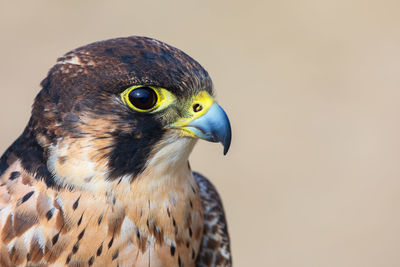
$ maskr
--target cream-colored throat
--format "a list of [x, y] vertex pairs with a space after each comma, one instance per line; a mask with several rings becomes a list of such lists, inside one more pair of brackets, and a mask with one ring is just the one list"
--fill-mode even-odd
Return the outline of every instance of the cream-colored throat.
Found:
[[156, 177], [165, 176], [167, 177], [176, 175], [176, 173], [187, 168], [184, 168], [185, 164], [187, 167], [189, 156], [193, 149], [196, 143], [196, 140], [192, 138], [175, 136], [176, 135], [171, 135], [163, 138], [160, 142], [156, 144], [150, 156], [143, 172], [143, 175], [146, 176], [150, 175]]
[[[203, 229], [203, 214], [198, 185], [195, 180], [188, 164], [188, 158], [196, 142], [189, 138], [180, 138], [175, 140], [171, 139], [163, 139], [163, 143], [159, 143], [147, 164], [145, 170], [130, 183], [129, 191], [123, 194], [124, 182], [123, 180], [114, 191], [119, 199], [118, 203], [126, 203], [125, 208], [126, 215], [138, 229], [141, 237], [147, 240], [147, 247], [153, 249], [155, 257], [175, 262], [164, 262], [163, 266], [174, 266], [178, 254], [187, 266], [193, 266], [193, 254], [198, 256]], [[171, 254], [171, 249], [176, 250], [176, 255]]]
[[182, 138], [169, 137], [162, 140], [155, 148], [143, 172], [133, 180], [130, 186], [131, 194], [136, 196], [140, 195], [142, 199], [146, 199], [151, 202], [158, 203], [156, 206], [161, 205], [165, 207], [170, 206], [176, 206], [176, 202], [185, 202], [194, 197], [197, 190], [197, 184], [194, 179], [188, 161], [189, 156], [196, 142], [194, 139], [184, 137]]

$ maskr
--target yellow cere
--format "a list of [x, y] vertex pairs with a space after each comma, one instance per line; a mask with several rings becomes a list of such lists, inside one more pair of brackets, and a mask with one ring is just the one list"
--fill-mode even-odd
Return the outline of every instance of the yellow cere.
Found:
[[[137, 111], [142, 112], [156, 112], [162, 110], [166, 108], [174, 102], [176, 101], [176, 98], [172, 93], [165, 89], [160, 87], [149, 86], [137, 85], [138, 86], [133, 86], [127, 89], [123, 92], [121, 94], [122, 101], [131, 108]], [[129, 94], [134, 90], [143, 87], [147, 87], [153, 89], [157, 96], [157, 101], [154, 107], [150, 108], [152, 109], [144, 110], [140, 109], [136, 107], [130, 102], [129, 98]]]
[[[196, 119], [206, 114], [215, 101], [213, 97], [207, 92], [205, 91], [201, 91], [200, 93], [193, 97], [192, 97], [188, 112], [189, 116], [181, 118], [170, 126], [170, 128], [177, 128], [182, 130], [182, 133], [184, 136], [195, 137], [197, 136], [189, 129], [185, 128], [185, 126], [186, 126]], [[200, 111], [195, 111], [195, 107], [196, 105], [200, 105], [201, 109]]]

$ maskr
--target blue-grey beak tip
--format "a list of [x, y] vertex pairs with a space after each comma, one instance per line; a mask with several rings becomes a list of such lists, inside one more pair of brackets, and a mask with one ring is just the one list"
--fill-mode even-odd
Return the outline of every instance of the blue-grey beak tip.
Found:
[[200, 138], [212, 142], [220, 142], [224, 147], [224, 156], [228, 153], [230, 147], [232, 135], [230, 122], [228, 117], [224, 110], [215, 102], [210, 108], [205, 115], [195, 120], [188, 125], [193, 132]]
[[228, 152], [231, 144], [232, 133], [231, 135], [231, 127], [229, 121], [228, 119], [229, 127], [229, 131], [228, 129], [227, 134], [224, 140], [220, 142], [223, 144], [224, 148], [224, 154], [225, 156]]
[[212, 136], [211, 141], [219, 142], [223, 145], [224, 149], [224, 156], [228, 153], [231, 143], [232, 134], [230, 122], [228, 117], [225, 111], [216, 103], [214, 103], [208, 112], [207, 116], [209, 121], [209, 126], [208, 131], [210, 136]]

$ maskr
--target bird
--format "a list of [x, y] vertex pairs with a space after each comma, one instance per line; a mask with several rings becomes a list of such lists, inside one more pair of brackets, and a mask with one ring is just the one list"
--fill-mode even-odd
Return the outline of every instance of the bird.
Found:
[[152, 38], [137, 36], [130, 36], [96, 42], [74, 49], [58, 59], [41, 84], [41, 89], [34, 101], [30, 119], [22, 133], [0, 158], [0, 266], [144, 266], [148, 267], [167, 266], [232, 266], [230, 238], [223, 205], [217, 190], [207, 178], [191, 169], [188, 158], [199, 139], [222, 144], [226, 155], [231, 144], [232, 132], [228, 116], [216, 100], [213, 83], [207, 71], [195, 60], [177, 48]]

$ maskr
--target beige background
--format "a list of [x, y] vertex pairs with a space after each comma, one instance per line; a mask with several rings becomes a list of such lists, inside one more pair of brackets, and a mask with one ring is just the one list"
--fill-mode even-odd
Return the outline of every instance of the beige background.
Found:
[[200, 0], [164, 1], [106, 1], [60, 0], [10, 1], [0, 0], [0, 74], [1, 86], [0, 113], [1, 131], [0, 150], [4, 151], [22, 130], [29, 116], [30, 106], [42, 80], [57, 57], [74, 48], [94, 41], [129, 35], [144, 35], [157, 38], [184, 50], [207, 68], [214, 80], [220, 102], [230, 115], [234, 132], [232, 149], [227, 157], [222, 157], [222, 147], [200, 142], [192, 156], [192, 166], [207, 175], [217, 185], [224, 201], [230, 227], [235, 266], [309, 267], [320, 266], [338, 267], [400, 266], [400, 71], [400, 1], [296, 0], [264, 1]]

